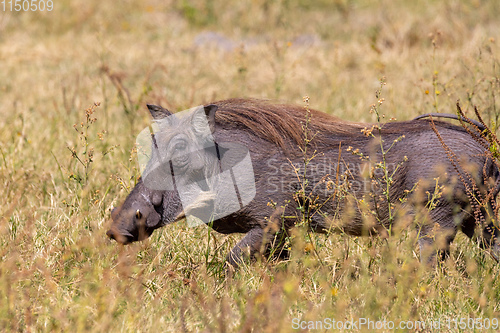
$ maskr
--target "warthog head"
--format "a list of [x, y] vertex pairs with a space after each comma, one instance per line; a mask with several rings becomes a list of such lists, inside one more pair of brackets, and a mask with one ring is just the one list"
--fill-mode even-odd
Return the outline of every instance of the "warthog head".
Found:
[[[206, 160], [217, 160], [218, 156], [211, 134], [216, 106], [212, 105], [201, 107], [183, 117], [177, 114], [173, 115], [167, 110], [161, 107], [153, 105], [147, 105], [155, 121], [155, 129], [145, 130], [145, 138], [151, 149], [145, 155], [144, 163], [147, 163], [143, 169], [141, 178], [121, 207], [113, 209], [111, 216], [113, 221], [110, 229], [106, 234], [111, 238], [123, 244], [145, 239], [151, 235], [154, 230], [164, 225], [185, 217], [178, 188], [189, 188], [192, 184], [204, 191], [208, 191], [209, 187], [205, 180], [207, 165], [217, 165]], [[193, 193], [198, 197], [199, 191], [187, 191], [188, 195]]]

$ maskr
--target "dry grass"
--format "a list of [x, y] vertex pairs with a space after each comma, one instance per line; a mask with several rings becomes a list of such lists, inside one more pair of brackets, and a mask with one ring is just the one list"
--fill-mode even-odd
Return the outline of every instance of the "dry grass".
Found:
[[[410, 228], [389, 239], [348, 237], [344, 235], [313, 236], [318, 255], [309, 252], [298, 236], [290, 261], [245, 266], [227, 283], [217, 269], [239, 236], [207, 236], [207, 229], [173, 225], [157, 231], [148, 241], [122, 248], [104, 237], [110, 208], [123, 200], [138, 176], [133, 146], [136, 134], [149, 123], [145, 102], [156, 103], [177, 111], [217, 99], [232, 97], [261, 97], [302, 104], [302, 96], [310, 96], [310, 106], [349, 120], [374, 121], [369, 111], [381, 76], [386, 78], [384, 114], [402, 120], [435, 110], [454, 113], [457, 98], [468, 116], [474, 117], [472, 105], [478, 105], [485, 120], [499, 122], [499, 85], [500, 1], [382, 1], [377, 4], [367, 0], [310, 2], [301, 0], [217, 2], [206, 0], [126, 2], [117, 6], [113, 2], [55, 0], [53, 12], [0, 13], [0, 331], [228, 331], [260, 332], [293, 331], [292, 318], [307, 320], [367, 318], [386, 321], [476, 318], [500, 317], [500, 267], [466, 237], [457, 238], [444, 270], [426, 271], [418, 261], [415, 231]], [[220, 33], [227, 41], [209, 45], [198, 38], [207, 31]], [[88, 125], [84, 110], [99, 101], [92, 116], [98, 120]]]

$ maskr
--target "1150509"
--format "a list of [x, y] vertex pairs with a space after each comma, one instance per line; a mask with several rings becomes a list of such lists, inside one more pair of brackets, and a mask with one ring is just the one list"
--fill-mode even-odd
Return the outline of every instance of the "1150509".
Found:
[[52, 11], [54, 7], [54, 4], [52, 0], [0, 0], [0, 8], [4, 11], [16, 11], [18, 12], [23, 11], [27, 12], [28, 11]]

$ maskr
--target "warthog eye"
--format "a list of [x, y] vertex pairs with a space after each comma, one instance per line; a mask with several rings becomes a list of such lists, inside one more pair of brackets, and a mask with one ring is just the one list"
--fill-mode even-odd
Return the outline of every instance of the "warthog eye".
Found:
[[183, 141], [179, 142], [174, 145], [174, 149], [178, 151], [181, 151], [186, 149], [187, 145], [187, 143]]
[[136, 211], [136, 217], [137, 219], [141, 219], [142, 218], [142, 214], [139, 209]]

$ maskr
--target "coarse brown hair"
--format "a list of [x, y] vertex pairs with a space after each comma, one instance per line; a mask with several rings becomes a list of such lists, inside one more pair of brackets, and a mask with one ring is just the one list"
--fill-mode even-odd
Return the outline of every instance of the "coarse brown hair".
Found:
[[[218, 106], [215, 118], [216, 123], [226, 128], [238, 128], [245, 129], [262, 138], [275, 144], [282, 149], [286, 151], [290, 148], [303, 143], [306, 111], [305, 107], [295, 105], [275, 104], [270, 101], [255, 99], [229, 99], [212, 103]], [[362, 130], [371, 128], [374, 124], [347, 121], [314, 109], [309, 109], [311, 116], [309, 120], [308, 128], [312, 135], [317, 135], [315, 142], [326, 144], [347, 140], [351, 142], [363, 137]], [[429, 120], [422, 119], [417, 121], [406, 121], [381, 124], [382, 128], [382, 134], [402, 134], [410, 132], [431, 131]], [[435, 120], [434, 123], [441, 128], [451, 128], [461, 132], [465, 132], [464, 128], [449, 123]]]

